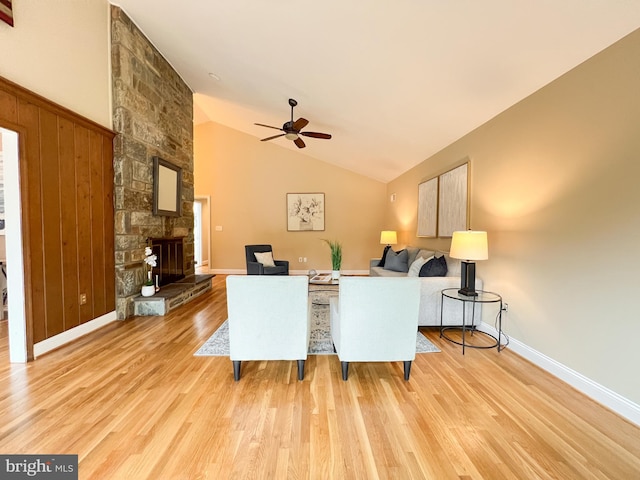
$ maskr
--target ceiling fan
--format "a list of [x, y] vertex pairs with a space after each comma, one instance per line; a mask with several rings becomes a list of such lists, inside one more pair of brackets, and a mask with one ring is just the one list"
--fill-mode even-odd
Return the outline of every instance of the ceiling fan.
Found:
[[284, 136], [289, 140], [293, 140], [298, 148], [304, 148], [306, 145], [300, 136], [303, 136], [322, 139], [332, 139], [330, 134], [314, 132], [302, 132], [301, 129], [305, 127], [309, 122], [307, 119], [301, 117], [294, 122], [293, 119], [293, 108], [297, 105], [297, 101], [290, 98], [288, 102], [291, 107], [291, 120], [283, 124], [282, 128], [275, 127], [259, 123], [254, 123], [257, 125], [282, 131], [283, 133], [262, 139], [260, 141], [267, 141]]

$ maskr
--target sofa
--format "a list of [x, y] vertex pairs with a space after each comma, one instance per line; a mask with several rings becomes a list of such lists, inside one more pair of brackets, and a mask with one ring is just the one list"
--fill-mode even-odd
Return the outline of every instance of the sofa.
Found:
[[[450, 258], [447, 252], [436, 251], [407, 246], [401, 256], [406, 258], [406, 268], [403, 260], [389, 265], [379, 266], [381, 258], [371, 259], [369, 273], [369, 277], [396, 277], [419, 276], [420, 282], [420, 307], [418, 325], [431, 327], [440, 326], [440, 316], [442, 300], [441, 290], [449, 288], [460, 288], [461, 282], [461, 260]], [[446, 298], [442, 315], [442, 325], [447, 326], [456, 326], [462, 324], [463, 314], [463, 305], [467, 304], [467, 326], [471, 324], [469, 320], [471, 313], [469, 303]], [[446, 263], [446, 274], [442, 276], [420, 276], [420, 270], [425, 270], [426, 262], [420, 267], [420, 259], [427, 260], [433, 257], [440, 262], [436, 263]], [[482, 319], [482, 304], [475, 304], [474, 325], [479, 325]], [[482, 289], [483, 283], [481, 278], [476, 278], [476, 290]], [[390, 251], [395, 260], [400, 252]], [[390, 254], [386, 254], [388, 259]]]

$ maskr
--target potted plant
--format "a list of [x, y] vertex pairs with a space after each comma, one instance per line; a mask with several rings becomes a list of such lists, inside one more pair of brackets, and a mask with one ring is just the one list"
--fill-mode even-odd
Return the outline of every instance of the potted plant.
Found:
[[156, 266], [157, 256], [152, 253], [151, 247], [147, 246], [145, 249], [145, 257], [143, 261], [145, 262], [147, 272], [146, 275], [147, 278], [143, 284], [141, 291], [141, 296], [148, 297], [154, 295], [156, 291], [156, 288], [152, 279], [152, 268]]
[[329, 246], [331, 251], [332, 271], [332, 279], [338, 279], [340, 275], [340, 271], [342, 259], [342, 247], [340, 243], [336, 241], [325, 240], [324, 240]]

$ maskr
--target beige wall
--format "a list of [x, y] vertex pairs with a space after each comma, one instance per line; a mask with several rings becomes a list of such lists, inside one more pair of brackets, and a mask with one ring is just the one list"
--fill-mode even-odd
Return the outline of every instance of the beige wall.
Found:
[[510, 306], [504, 330], [514, 338], [634, 402], [640, 404], [640, 385], [636, 369], [640, 359], [637, 345], [640, 334], [640, 311], [637, 300], [640, 283], [640, 259], [636, 253], [640, 244], [640, 138], [637, 130], [640, 123], [640, 31], [637, 31], [388, 184], [388, 193], [397, 192], [399, 200], [389, 214], [398, 228], [420, 245], [449, 245], [449, 240], [415, 239], [415, 204], [418, 183], [439, 173], [469, 155], [471, 162], [471, 228], [489, 231], [489, 260], [478, 264], [478, 274], [484, 279], [486, 288], [501, 293]]
[[[368, 271], [369, 258], [377, 256], [383, 250], [379, 243], [380, 230], [384, 227], [385, 199], [385, 185], [381, 183], [280, 146], [275, 142], [260, 142], [257, 138], [212, 122], [195, 127], [195, 195], [210, 195], [212, 235], [210, 269], [215, 270], [246, 270], [244, 244], [265, 243], [273, 244], [275, 258], [290, 260], [290, 270], [331, 270], [329, 247], [321, 239], [325, 238], [340, 241], [343, 245], [343, 271]], [[287, 232], [286, 194], [295, 192], [324, 192], [326, 206], [324, 232]], [[297, 263], [300, 256], [307, 257], [307, 264]], [[215, 226], [221, 226], [224, 230], [216, 231]]]
[[4, 23], [0, 23], [0, 75], [30, 90], [105, 126], [111, 127], [109, 52], [109, 9], [107, 0], [29, 1], [13, 2], [14, 28], [10, 27]]

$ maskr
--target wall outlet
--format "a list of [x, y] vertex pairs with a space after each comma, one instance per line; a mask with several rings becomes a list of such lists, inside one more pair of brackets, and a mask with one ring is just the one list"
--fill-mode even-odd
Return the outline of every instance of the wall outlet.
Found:
[[508, 312], [508, 307], [509, 307], [508, 303], [504, 302], [503, 301], [502, 307], [502, 311], [507, 312]]
[[87, 297], [86, 293], [82, 293], [81, 295], [80, 293], [79, 301], [80, 305], [85, 305], [87, 302]]
[[303, 257], [299, 257], [299, 263], [302, 263], [303, 261]]

